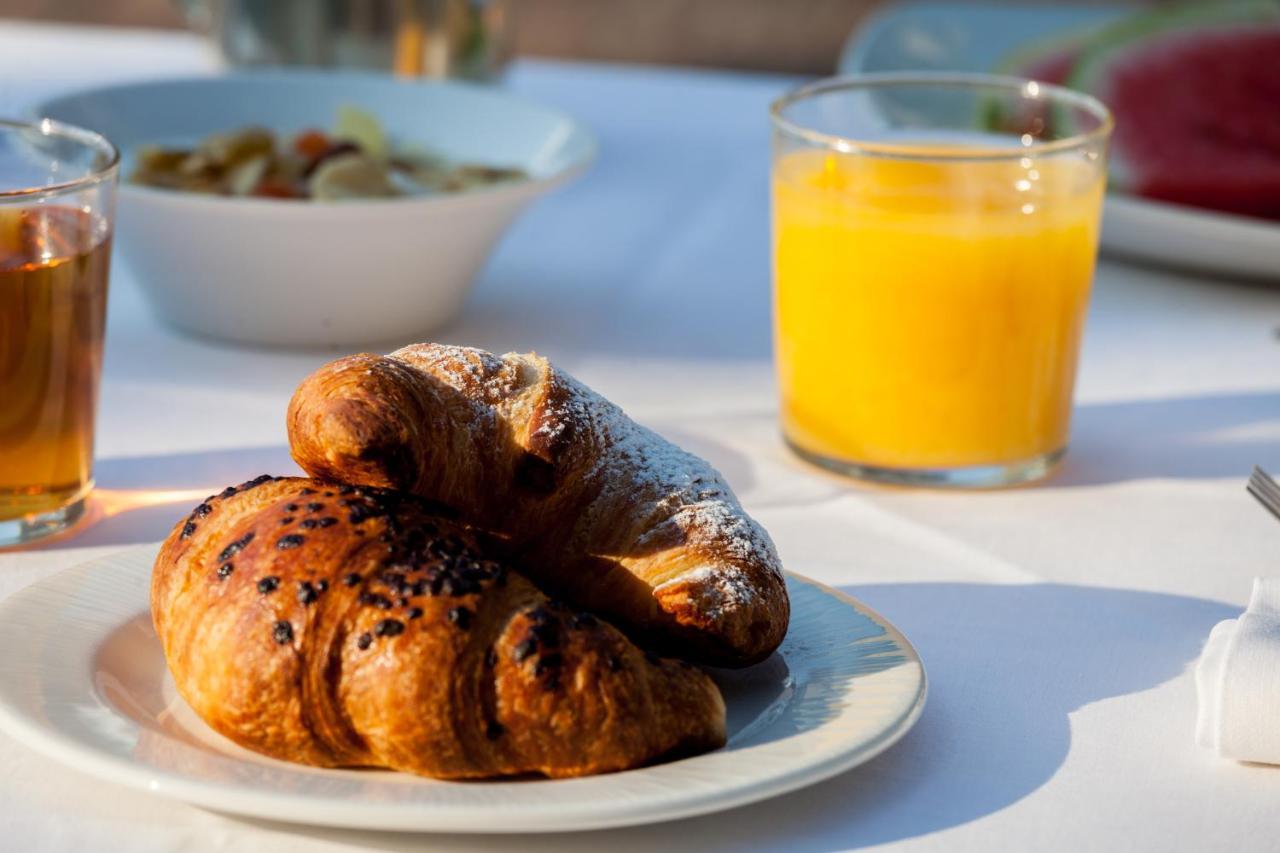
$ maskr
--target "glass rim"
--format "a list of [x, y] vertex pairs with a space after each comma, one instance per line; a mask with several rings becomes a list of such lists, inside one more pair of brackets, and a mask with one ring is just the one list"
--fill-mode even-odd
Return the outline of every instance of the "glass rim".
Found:
[[[915, 160], [960, 161], [995, 161], [1060, 153], [1080, 148], [1097, 141], [1105, 141], [1114, 128], [1114, 118], [1109, 108], [1095, 97], [1063, 86], [1008, 75], [962, 72], [904, 72], [867, 72], [826, 78], [797, 87], [772, 101], [768, 110], [774, 127], [779, 132], [814, 145], [847, 153]], [[783, 112], [790, 106], [813, 97], [836, 91], [928, 86], [957, 89], [999, 89], [1047, 102], [1061, 102], [1084, 109], [1099, 121], [1097, 128], [1054, 140], [976, 148], [965, 153], [957, 153], [955, 148], [934, 147], [927, 144], [862, 140], [808, 128], [786, 117]]]
[[106, 163], [75, 179], [36, 187], [21, 187], [13, 189], [0, 189], [0, 202], [21, 198], [26, 198], [66, 193], [94, 185], [111, 178], [118, 168], [120, 161], [120, 151], [104, 136], [94, 131], [47, 118], [30, 121], [0, 119], [0, 133], [19, 131], [31, 131], [44, 136], [68, 139], [87, 148], [95, 149], [108, 155]]

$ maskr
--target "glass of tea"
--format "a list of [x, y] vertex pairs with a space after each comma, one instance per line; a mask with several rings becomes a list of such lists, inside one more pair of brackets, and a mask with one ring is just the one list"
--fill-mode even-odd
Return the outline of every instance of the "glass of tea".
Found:
[[775, 102], [772, 183], [775, 351], [784, 438], [802, 457], [836, 472], [897, 484], [972, 487], [1010, 485], [1044, 476], [1062, 456], [1067, 444], [1077, 359], [1096, 257], [1111, 116], [1094, 98], [1058, 87], [1007, 77], [953, 74], [881, 74], [814, 83]]
[[0, 546], [20, 544], [66, 529], [82, 516], [91, 489], [95, 415], [102, 356], [118, 155], [111, 143], [93, 132], [47, 120], [30, 123], [0, 121]]

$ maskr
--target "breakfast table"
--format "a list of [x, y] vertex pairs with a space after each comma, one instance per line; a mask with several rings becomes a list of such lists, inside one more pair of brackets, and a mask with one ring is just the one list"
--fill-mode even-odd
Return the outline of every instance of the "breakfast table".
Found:
[[[771, 357], [767, 105], [797, 79], [757, 74], [520, 60], [500, 84], [584, 120], [598, 136], [600, 156], [589, 174], [544, 199], [513, 227], [485, 268], [461, 320], [434, 336], [497, 351], [536, 349], [622, 405], [632, 416], [714, 463], [773, 537], [787, 568], [844, 590], [881, 612], [915, 643], [929, 675], [929, 699], [917, 726], [887, 752], [851, 772], [784, 796], [728, 812], [658, 825], [556, 835], [424, 835], [318, 828], [218, 814], [90, 778], [0, 735], [0, 850], [232, 850], [837, 850], [885, 845], [904, 850], [1256, 849], [1280, 833], [1280, 769], [1227, 762], [1194, 745], [1194, 665], [1211, 627], [1244, 606], [1252, 577], [1276, 573], [1280, 526], [1249, 499], [1243, 484], [1253, 464], [1280, 468], [1280, 294], [1274, 285], [1193, 276], [1104, 257], [1098, 267], [1083, 351], [1071, 448], [1056, 475], [1032, 487], [984, 492], [946, 492], [869, 486], [822, 473], [791, 456], [778, 437]], [[127, 266], [117, 261], [112, 273], [92, 523], [73, 535], [0, 556], [0, 597], [89, 559], [160, 538], [203, 495], [260, 473], [296, 472], [285, 445], [283, 409], [297, 381], [338, 352], [235, 348], [180, 336], [154, 319]], [[52, 93], [109, 81], [218, 72], [218, 59], [196, 35], [2, 22], [0, 26], [0, 107], [9, 115]]]

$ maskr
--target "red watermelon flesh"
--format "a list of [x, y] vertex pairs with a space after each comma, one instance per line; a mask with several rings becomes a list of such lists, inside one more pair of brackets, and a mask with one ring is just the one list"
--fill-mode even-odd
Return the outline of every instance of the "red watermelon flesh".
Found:
[[1016, 76], [1048, 83], [1061, 85], [1067, 81], [1082, 51], [1080, 45], [1073, 45], [1048, 54], [1037, 57], [1014, 69]]
[[1112, 157], [1115, 168], [1113, 175], [1127, 190], [1149, 198], [1250, 216], [1280, 219], [1280, 26], [1249, 26], [1175, 31], [1132, 44], [1108, 61], [1093, 91], [1112, 108], [1116, 118]]

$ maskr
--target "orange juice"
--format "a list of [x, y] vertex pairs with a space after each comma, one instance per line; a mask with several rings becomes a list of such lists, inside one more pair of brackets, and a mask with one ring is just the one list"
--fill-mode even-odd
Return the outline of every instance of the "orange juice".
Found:
[[851, 154], [818, 149], [779, 154], [774, 163], [773, 205], [776, 356], [784, 434], [802, 453], [864, 467], [919, 470], [1001, 465], [1054, 456], [1066, 446], [1077, 357], [1093, 271], [1105, 170], [1075, 153], [1004, 159], [919, 159]]

